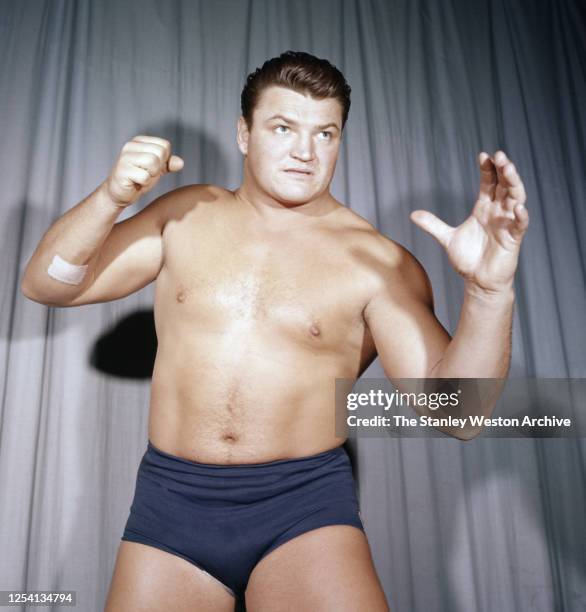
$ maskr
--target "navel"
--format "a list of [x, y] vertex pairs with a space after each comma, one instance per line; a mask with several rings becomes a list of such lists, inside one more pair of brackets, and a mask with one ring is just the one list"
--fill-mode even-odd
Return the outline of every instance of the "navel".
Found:
[[225, 442], [234, 443], [238, 441], [238, 437], [236, 434], [230, 433], [225, 433], [223, 434], [222, 435], [222, 440]]

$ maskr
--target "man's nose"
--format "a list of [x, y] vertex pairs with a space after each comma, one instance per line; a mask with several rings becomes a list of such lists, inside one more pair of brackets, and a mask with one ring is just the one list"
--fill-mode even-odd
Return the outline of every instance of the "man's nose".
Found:
[[311, 136], [300, 136], [296, 140], [292, 149], [291, 154], [293, 157], [302, 161], [311, 161], [314, 157], [315, 153], [314, 144]]

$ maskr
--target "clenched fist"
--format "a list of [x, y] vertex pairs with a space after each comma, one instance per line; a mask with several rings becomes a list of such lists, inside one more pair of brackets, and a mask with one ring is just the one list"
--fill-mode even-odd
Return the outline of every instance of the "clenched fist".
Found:
[[154, 187], [162, 176], [168, 172], [175, 172], [181, 170], [185, 163], [178, 155], [171, 155], [171, 143], [167, 140], [155, 136], [138, 135], [124, 145], [120, 154], [106, 182], [107, 191], [112, 200], [119, 206], [125, 207], [131, 204]]

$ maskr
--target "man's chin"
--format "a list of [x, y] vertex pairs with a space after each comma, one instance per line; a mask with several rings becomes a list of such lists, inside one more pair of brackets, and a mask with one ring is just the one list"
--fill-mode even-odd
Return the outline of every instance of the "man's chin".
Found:
[[286, 206], [297, 206], [306, 204], [318, 198], [321, 194], [313, 191], [305, 190], [301, 190], [297, 191], [279, 191], [272, 194], [273, 198], [280, 203]]

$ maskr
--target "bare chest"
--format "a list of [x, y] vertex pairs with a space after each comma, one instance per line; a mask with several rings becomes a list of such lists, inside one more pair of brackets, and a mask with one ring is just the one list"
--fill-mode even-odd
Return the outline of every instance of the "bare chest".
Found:
[[208, 330], [220, 333], [235, 329], [271, 332], [283, 340], [289, 339], [312, 346], [333, 349], [347, 343], [359, 345], [363, 340], [365, 326], [362, 312], [368, 297], [368, 288], [341, 244], [337, 246], [328, 238], [313, 234], [271, 237], [247, 236], [234, 227], [216, 227], [212, 224], [204, 228], [189, 227], [190, 231], [175, 231], [165, 242], [165, 264], [158, 281], [157, 298], [174, 321], [188, 321], [206, 326]]

